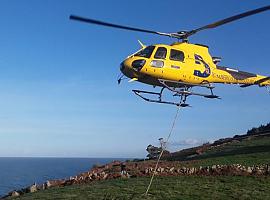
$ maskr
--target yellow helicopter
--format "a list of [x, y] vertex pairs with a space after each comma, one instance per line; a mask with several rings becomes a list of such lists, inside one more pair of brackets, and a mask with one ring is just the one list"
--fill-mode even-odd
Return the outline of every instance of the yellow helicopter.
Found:
[[[174, 33], [165, 33], [115, 24], [82, 17], [74, 15], [70, 15], [70, 19], [93, 24], [122, 29], [160, 35], [178, 39], [179, 41], [170, 45], [160, 44], [146, 46], [139, 41], [141, 49], [135, 53], [127, 57], [120, 65], [120, 69], [123, 74], [118, 80], [119, 85], [124, 76], [130, 78], [129, 82], [136, 81], [155, 86], [161, 87], [161, 92], [156, 92], [137, 90], [133, 90], [134, 93], [146, 101], [158, 103], [169, 104], [185, 107], [190, 106], [186, 102], [188, 96], [194, 95], [208, 98], [217, 99], [221, 98], [213, 93], [214, 83], [231, 84], [240, 84], [240, 87], [247, 87], [252, 85], [256, 85], [269, 88], [270, 84], [270, 77], [255, 74], [217, 65], [222, 58], [210, 56], [207, 45], [195, 44], [188, 43], [188, 38], [202, 30], [211, 29], [255, 14], [269, 10], [270, 6], [266, 6], [229, 17], [196, 29], [189, 31], [181, 31]], [[164, 101], [162, 97], [163, 89], [167, 89], [173, 93], [173, 96], [180, 96], [180, 102]], [[192, 89], [196, 87], [201, 87], [209, 90], [209, 94], [194, 92]]]

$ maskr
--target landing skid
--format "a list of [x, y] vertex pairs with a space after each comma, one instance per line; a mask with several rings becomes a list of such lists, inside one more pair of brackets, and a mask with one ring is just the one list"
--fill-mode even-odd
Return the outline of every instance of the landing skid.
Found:
[[[186, 103], [187, 97], [192, 95], [206, 97], [204, 98], [216, 99], [220, 99], [220, 97], [216, 95], [213, 94], [213, 88], [215, 87], [208, 83], [198, 84], [189, 84], [182, 82], [170, 81], [162, 79], [159, 79], [159, 81], [163, 86], [160, 92], [154, 92], [138, 90], [133, 90], [134, 93], [141, 98], [146, 101], [156, 103], [174, 105], [182, 107], [190, 107], [190, 105]], [[166, 101], [162, 100], [162, 94], [164, 90], [165, 89], [167, 89], [175, 94], [172, 95], [181, 97], [179, 102]], [[193, 92], [190, 90], [194, 87], [201, 87], [206, 88], [210, 90], [210, 94], [206, 94]], [[151, 96], [155, 96], [157, 98], [153, 99], [155, 98], [146, 97], [145, 95]]]
[[[177, 106], [185, 107], [189, 106], [189, 105], [182, 102], [178, 103], [174, 102], [164, 101], [160, 98], [162, 98], [162, 92], [158, 93], [157, 92], [153, 92], [138, 90], [132, 90], [135, 94], [144, 100], [150, 102], [164, 104], [176, 105]], [[158, 97], [158, 100], [153, 99], [145, 97], [145, 96], [142, 95], [144, 94], [148, 94], [153, 95]], [[161, 89], [166, 89], [164, 88], [163, 88]]]

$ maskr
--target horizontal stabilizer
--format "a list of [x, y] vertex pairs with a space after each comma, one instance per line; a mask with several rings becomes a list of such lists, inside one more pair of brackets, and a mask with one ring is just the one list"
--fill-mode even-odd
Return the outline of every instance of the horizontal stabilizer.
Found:
[[270, 80], [270, 77], [266, 77], [264, 78], [263, 78], [259, 80], [254, 82], [256, 84], [260, 84], [266, 81]]
[[270, 76], [268, 77], [266, 77], [258, 80], [253, 83], [255, 84], [244, 84], [239, 87], [243, 88], [248, 87], [254, 85], [259, 85], [266, 81], [270, 80]]

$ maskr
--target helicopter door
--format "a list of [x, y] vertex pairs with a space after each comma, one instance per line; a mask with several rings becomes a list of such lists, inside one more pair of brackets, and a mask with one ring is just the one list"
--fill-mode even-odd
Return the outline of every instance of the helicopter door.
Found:
[[171, 49], [170, 51], [170, 55], [168, 65], [167, 64], [168, 69], [167, 69], [169, 73], [165, 73], [167, 74], [166, 79], [169, 79], [177, 81], [181, 80], [184, 81], [185, 79], [185, 77], [180, 77], [179, 79], [178, 73], [180, 76], [180, 74], [183, 69], [184, 62], [185, 58], [184, 52], [175, 49]]
[[162, 78], [163, 78], [163, 70], [164, 64], [166, 57], [167, 53], [167, 49], [164, 47], [158, 47], [150, 64], [152, 73], [153, 73], [155, 77]]

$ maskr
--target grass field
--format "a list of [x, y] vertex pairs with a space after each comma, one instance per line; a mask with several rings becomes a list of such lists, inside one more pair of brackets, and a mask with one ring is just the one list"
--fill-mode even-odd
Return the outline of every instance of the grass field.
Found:
[[[270, 199], [270, 177], [255, 177], [233, 176], [183, 176], [181, 177], [156, 177], [154, 181], [148, 196], [143, 195], [150, 180], [150, 177], [125, 179], [120, 179], [101, 181], [87, 184], [68, 186], [60, 188], [54, 188], [30, 194], [30, 193], [24, 195], [18, 198], [23, 200], [50, 199], [121, 199], [169, 199], [217, 199], [215, 200], [224, 199], [224, 200], [231, 199]], [[235, 142], [222, 146], [208, 150], [203, 154], [180, 163], [187, 166], [210, 166], [216, 164], [241, 164], [247, 166], [265, 164], [270, 164], [270, 137], [262, 137], [244, 140], [240, 142]]]
[[27, 194], [21, 197], [22, 200], [71, 199], [132, 199], [136, 200], [143, 199], [186, 199], [184, 200], [193, 199], [225, 199], [223, 200], [232, 199], [270, 199], [270, 178], [246, 177], [236, 177], [238, 176], [231, 177], [227, 176], [215, 177], [207, 177], [192, 176], [188, 177], [157, 177], [154, 181], [152, 187], [148, 196], [143, 195], [149, 182], [149, 178], [145, 178], [123, 179], [103, 181], [89, 184], [64, 187], [62, 188], [55, 188], [31, 194]]

